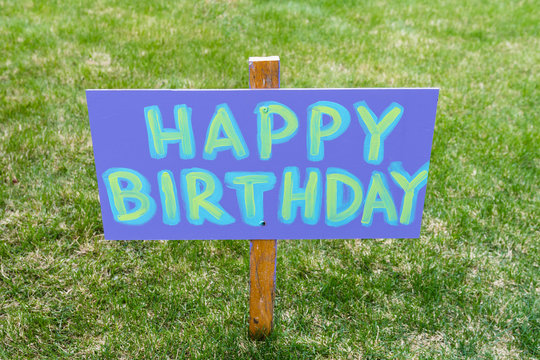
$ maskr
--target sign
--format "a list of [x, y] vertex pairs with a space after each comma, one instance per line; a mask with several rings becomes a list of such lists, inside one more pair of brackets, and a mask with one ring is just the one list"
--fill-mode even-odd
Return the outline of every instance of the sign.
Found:
[[252, 239], [367, 238], [413, 238], [419, 236], [439, 89], [274, 89], [270, 90], [86, 90], [104, 229], [106, 239]]

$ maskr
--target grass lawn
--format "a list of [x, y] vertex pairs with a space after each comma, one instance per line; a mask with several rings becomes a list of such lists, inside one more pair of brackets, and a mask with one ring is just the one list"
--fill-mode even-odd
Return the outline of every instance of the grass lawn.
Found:
[[[536, 1], [329, 1], [127, 1], [56, 1], [0, 0], [0, 269], [0, 359], [33, 358], [179, 358], [460, 359], [540, 359], [540, 130], [539, 83], [540, 65], [539, 7]], [[421, 239], [325, 240], [279, 241], [275, 329], [268, 341], [254, 342], [247, 338], [249, 249], [248, 241], [104, 241], [84, 88], [247, 88], [249, 56], [280, 55], [282, 87], [441, 87]]]

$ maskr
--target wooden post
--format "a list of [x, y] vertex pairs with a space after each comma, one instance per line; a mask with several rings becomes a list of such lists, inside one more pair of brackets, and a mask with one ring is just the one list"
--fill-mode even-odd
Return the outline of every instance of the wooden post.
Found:
[[[271, 333], [273, 324], [273, 318], [275, 287], [277, 240], [250, 240], [250, 295], [249, 306], [250, 310], [249, 323], [249, 334], [252, 339], [263, 339]], [[251, 89], [274, 88], [279, 88], [280, 84], [279, 57], [274, 56], [270, 57], [249, 57], [249, 85]]]

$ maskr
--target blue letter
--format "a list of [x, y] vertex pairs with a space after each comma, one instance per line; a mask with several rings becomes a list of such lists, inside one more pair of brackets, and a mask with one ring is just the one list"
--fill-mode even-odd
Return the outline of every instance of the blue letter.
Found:
[[[383, 174], [377, 171], [373, 171], [366, 198], [364, 208], [363, 216], [361, 221], [363, 225], [370, 226], [373, 220], [373, 211], [379, 211], [384, 212], [385, 220], [389, 225], [397, 225], [397, 215], [393, 199]], [[378, 197], [381, 200], [377, 200]]]
[[[312, 161], [321, 161], [324, 157], [324, 141], [328, 140], [332, 140], [343, 134], [350, 124], [350, 113], [341, 105], [335, 102], [321, 101], [308, 106], [308, 111], [309, 129], [307, 133], [307, 141], [308, 159]], [[323, 126], [323, 115], [327, 115], [333, 118], [331, 122]]]
[[143, 175], [134, 170], [123, 168], [110, 168], [101, 175], [107, 189], [109, 203], [115, 220], [120, 223], [132, 225], [140, 225], [145, 223], [151, 219], [155, 213], [156, 207], [155, 201], [150, 195], [150, 184]]
[[163, 124], [162, 117], [158, 106], [149, 106], [144, 108], [149, 144], [150, 156], [155, 159], [159, 159], [164, 158], [167, 154], [167, 145], [171, 143], [181, 143], [180, 150], [180, 159], [192, 159], [195, 155], [195, 147], [191, 125], [191, 111], [193, 110], [185, 105], [176, 105], [174, 109], [174, 113], [176, 129], [164, 129]]
[[182, 195], [186, 208], [187, 218], [190, 223], [196, 225], [202, 225], [206, 220], [219, 225], [227, 225], [235, 222], [235, 219], [224, 210], [219, 204], [223, 193], [221, 183], [214, 174], [206, 170], [198, 168], [186, 169], [181, 171], [181, 180], [182, 184], [181, 189]]
[[374, 165], [378, 165], [382, 162], [384, 155], [384, 141], [400, 120], [403, 113], [403, 107], [397, 103], [393, 103], [382, 113], [380, 122], [378, 119], [364, 101], [353, 104], [356, 109], [360, 124], [365, 132], [366, 136], [364, 144], [364, 158], [366, 162]]
[[[258, 146], [260, 159], [267, 160], [271, 158], [272, 154], [272, 143], [278, 144], [286, 142], [292, 138], [296, 133], [298, 129], [298, 120], [296, 115], [289, 107], [277, 102], [270, 101], [257, 104], [254, 113], [257, 114], [258, 120]], [[277, 114], [283, 118], [285, 122], [284, 126], [277, 130], [274, 130], [274, 114]]]
[[270, 190], [274, 187], [276, 180], [275, 174], [268, 172], [228, 172], [225, 176], [225, 181], [228, 187], [236, 190], [239, 207], [242, 213], [243, 221], [247, 224], [254, 226], [260, 226], [264, 218], [263, 192]]
[[168, 225], [175, 225], [179, 223], [180, 219], [177, 190], [174, 180], [173, 174], [168, 170], [163, 170], [158, 173], [158, 181], [162, 206], [162, 218], [164, 223]]
[[296, 217], [297, 208], [300, 207], [303, 221], [308, 224], [313, 225], [317, 223], [319, 219], [322, 199], [322, 187], [320, 181], [320, 171], [315, 168], [307, 168], [307, 179], [304, 188], [300, 188], [299, 171], [298, 167], [285, 167], [283, 174], [283, 178], [280, 196], [280, 203], [279, 218], [281, 222], [288, 224], [293, 223]]
[[[326, 175], [326, 204], [327, 208], [326, 215], [326, 223], [331, 226], [342, 226], [354, 220], [359, 215], [358, 211], [362, 203], [363, 197], [363, 190], [360, 181], [352, 174], [342, 169], [336, 168], [328, 168]], [[350, 191], [344, 192], [344, 185], [349, 187]]]
[[390, 174], [396, 184], [402, 188], [404, 192], [404, 196], [402, 202], [401, 214], [400, 219], [400, 223], [406, 225], [410, 224], [414, 220], [414, 216], [416, 208], [416, 203], [419, 190], [427, 184], [429, 162], [425, 163], [412, 177], [403, 169], [401, 162], [393, 162], [389, 168]]
[[[236, 159], [242, 159], [248, 157], [249, 153], [247, 146], [231, 111], [227, 104], [225, 103], [216, 106], [216, 109], [207, 131], [206, 141], [203, 156], [204, 159], [211, 160], [215, 159], [218, 151], [223, 151], [231, 149]], [[226, 137], [219, 137], [221, 132]]]

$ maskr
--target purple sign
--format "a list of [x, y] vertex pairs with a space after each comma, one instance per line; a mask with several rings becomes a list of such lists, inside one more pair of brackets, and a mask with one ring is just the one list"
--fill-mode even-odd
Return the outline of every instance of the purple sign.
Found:
[[414, 238], [419, 237], [439, 89], [267, 89], [261, 90], [86, 90], [104, 229], [106, 239], [277, 239], [342, 238]]

